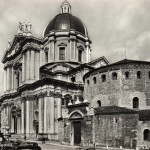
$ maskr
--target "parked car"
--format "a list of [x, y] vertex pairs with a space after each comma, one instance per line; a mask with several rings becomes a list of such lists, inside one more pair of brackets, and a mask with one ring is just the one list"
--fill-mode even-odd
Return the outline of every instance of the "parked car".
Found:
[[37, 143], [33, 142], [28, 142], [14, 141], [6, 141], [6, 142], [2, 144], [2, 146], [1, 150], [41, 150], [41, 148], [40, 145], [39, 147]]
[[40, 145], [39, 147], [37, 143], [33, 142], [26, 142], [22, 143], [18, 146], [17, 146], [15, 150], [27, 150], [25, 149], [32, 150], [41, 150], [41, 149]]
[[79, 147], [74, 150], [96, 150], [96, 148], [89, 146], [81, 146], [83, 147]]

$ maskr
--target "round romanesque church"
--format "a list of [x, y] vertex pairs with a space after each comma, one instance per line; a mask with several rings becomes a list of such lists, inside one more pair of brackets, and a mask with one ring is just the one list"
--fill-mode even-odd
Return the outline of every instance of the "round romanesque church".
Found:
[[32, 138], [40, 140], [41, 136], [46, 136], [48, 140], [53, 140], [58, 141], [63, 144], [78, 145], [86, 145], [107, 146], [133, 148], [137, 147], [150, 146], [150, 62], [124, 59], [111, 65], [104, 56], [91, 61], [92, 48], [91, 47], [91, 40], [86, 26], [82, 20], [71, 13], [71, 6], [69, 2], [65, 0], [61, 5], [60, 9], [60, 13], [53, 18], [46, 27], [42, 39], [33, 36], [31, 30], [32, 26], [30, 22], [26, 24], [19, 22], [18, 31], [14, 37], [13, 41], [9, 44], [2, 60], [4, 67], [4, 94], [0, 97], [1, 107], [1, 131], [5, 134], [11, 134], [11, 137], [22, 137], [26, 136], [28, 139]]

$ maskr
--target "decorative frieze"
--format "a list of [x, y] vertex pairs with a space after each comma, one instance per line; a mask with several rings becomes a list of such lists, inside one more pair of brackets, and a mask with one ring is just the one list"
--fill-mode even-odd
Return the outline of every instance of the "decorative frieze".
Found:
[[49, 96], [57, 98], [61, 98], [62, 96], [62, 94], [58, 92], [50, 91], [49, 92]]

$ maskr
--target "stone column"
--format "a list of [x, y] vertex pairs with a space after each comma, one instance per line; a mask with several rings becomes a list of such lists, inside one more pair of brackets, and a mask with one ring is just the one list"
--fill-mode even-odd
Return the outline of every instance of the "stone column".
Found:
[[21, 118], [19, 117], [17, 117], [17, 134], [20, 134], [20, 124], [21, 120], [20, 122]]
[[30, 63], [30, 51], [27, 51], [27, 57], [26, 61], [27, 59], [26, 64], [26, 81], [28, 82], [29, 81], [30, 69], [30, 65], [29, 67]]
[[89, 42], [86, 42], [86, 62], [87, 64], [90, 60], [90, 55]]
[[10, 90], [10, 79], [9, 72], [10, 74], [9, 69], [11, 68], [7, 67], [7, 90]]
[[30, 117], [29, 121], [30, 119], [29, 127], [30, 125], [30, 133], [34, 133], [33, 122], [33, 112], [34, 114], [33, 109], [33, 100], [30, 100], [29, 104], [30, 102], [30, 108], [29, 113]]
[[52, 95], [50, 98], [50, 133], [53, 134], [54, 134], [55, 130], [55, 121], [54, 123], [55, 115], [55, 110], [54, 106], [55, 108], [54, 103], [54, 98]]
[[[62, 101], [60, 96], [58, 95], [56, 99], [55, 97], [55, 99], [57, 103], [57, 118], [63, 117], [62, 116]], [[56, 90], [56, 92], [61, 94], [61, 87], [58, 87]]]
[[[33, 80], [35, 79], [35, 68], [36, 70], [35, 65], [35, 60], [34, 60], [35, 58], [34, 54], [35, 56], [35, 51], [32, 50], [31, 52], [31, 56], [30, 67], [30, 79]], [[36, 61], [36, 63], [37, 63], [37, 62]]]
[[37, 52], [35, 52], [35, 79], [38, 80], [39, 80], [39, 53]]
[[14, 70], [12, 66], [12, 86], [11, 88], [13, 91], [14, 87]]
[[24, 110], [25, 112], [24, 105], [24, 101], [22, 99], [21, 108], [21, 122], [22, 120], [21, 127], [21, 133], [24, 134], [24, 122], [25, 124], [24, 119]]
[[44, 121], [43, 107], [43, 99], [45, 98], [41, 97], [39, 99], [39, 133], [42, 133], [44, 128], [43, 123], [44, 125], [43, 119]]
[[41, 48], [40, 53], [40, 68], [43, 64], [43, 52]]
[[9, 130], [11, 127], [11, 111], [10, 113], [11, 109], [11, 105], [9, 104], [7, 105], [8, 109], [8, 122]]
[[55, 42], [54, 37], [50, 37], [49, 42], [50, 40], [50, 46], [49, 44], [50, 48], [50, 53], [51, 53], [50, 57], [51, 55], [50, 60], [51, 62], [57, 60], [57, 58], [59, 58], [59, 56], [57, 56], [55, 49]]
[[4, 120], [3, 122], [4, 116], [4, 105], [2, 103], [1, 112], [1, 121], [0, 119], [1, 123], [1, 131], [3, 131], [3, 124]]
[[25, 55], [23, 53], [22, 58], [22, 82], [24, 82], [25, 78]]
[[6, 86], [7, 82], [7, 70], [8, 69], [4, 68], [4, 92], [5, 92], [7, 88], [7, 84]]
[[11, 115], [11, 133], [14, 133], [14, 119]]
[[30, 131], [29, 125], [30, 121], [29, 108], [30, 107], [29, 104], [29, 100], [26, 100], [26, 134], [29, 135]]
[[49, 97], [45, 97], [44, 100], [44, 133], [47, 133], [47, 117], [48, 119], [47, 112], [47, 104], [48, 100], [47, 102], [48, 98]]

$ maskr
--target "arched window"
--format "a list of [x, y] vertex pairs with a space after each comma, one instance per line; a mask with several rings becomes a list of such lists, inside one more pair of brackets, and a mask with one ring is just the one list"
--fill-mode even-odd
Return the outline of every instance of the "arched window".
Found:
[[150, 131], [147, 129], [145, 129], [143, 133], [143, 136], [144, 140], [150, 140]]
[[112, 80], [117, 80], [117, 74], [118, 73], [114, 72], [112, 74]]
[[88, 79], [87, 81], [87, 85], [91, 84], [90, 83]]
[[133, 108], [139, 108], [139, 98], [135, 97], [133, 99]]
[[96, 77], [93, 77], [93, 84], [96, 84]]
[[150, 78], [150, 70], [148, 74], [149, 80]]
[[137, 79], [141, 79], [142, 77], [142, 73], [143, 72], [139, 71], [137, 73]]
[[97, 102], [97, 106], [100, 107], [101, 107], [101, 101], [99, 99]]
[[106, 75], [104, 73], [101, 77], [101, 81], [104, 82], [106, 82]]
[[126, 80], [129, 79], [129, 74], [130, 76], [129, 72], [125, 72], [125, 78]]
[[82, 50], [79, 50], [78, 53], [78, 61], [81, 62], [82, 62]]
[[73, 76], [72, 78], [71, 76], [71, 80], [73, 83], [76, 82], [76, 78]]

